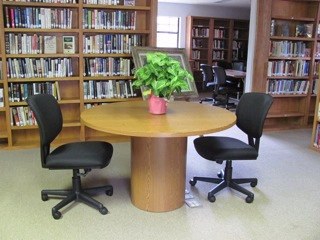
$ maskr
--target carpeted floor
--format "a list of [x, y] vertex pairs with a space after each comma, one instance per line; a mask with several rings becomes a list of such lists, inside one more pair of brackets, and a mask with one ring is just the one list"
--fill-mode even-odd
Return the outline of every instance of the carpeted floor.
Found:
[[[189, 138], [186, 187], [201, 204], [200, 208], [190, 208], [186, 205], [174, 211], [165, 213], [150, 213], [138, 209], [131, 204], [129, 191], [130, 171], [130, 143], [114, 143], [115, 151], [111, 164], [105, 169], [92, 171], [83, 181], [84, 185], [89, 186], [110, 183], [114, 186], [114, 195], [110, 197], [103, 195], [96, 197], [109, 209], [110, 214], [104, 215], [81, 203], [73, 204], [62, 211], [63, 217], [59, 220], [54, 220], [51, 215], [51, 209], [59, 200], [41, 201], [40, 190], [46, 188], [61, 188], [71, 186], [71, 170], [52, 171], [41, 168], [38, 149], [11, 151], [1, 151], [0, 158], [0, 240], [7, 240], [65, 240], [85, 239], [136, 240], [298, 240], [320, 240], [320, 193], [319, 189], [320, 175], [320, 153], [309, 149], [311, 130], [266, 132], [261, 140], [260, 156], [257, 161], [238, 161], [234, 163], [234, 177], [258, 177], [258, 185], [254, 188], [244, 185], [255, 193], [255, 201], [250, 204], [245, 203], [244, 196], [231, 190], [225, 190], [216, 195], [216, 203], [207, 202], [207, 193], [212, 186], [206, 183], [199, 183], [193, 188], [187, 182], [193, 175], [204, 176], [214, 176], [224, 166], [200, 158], [195, 152], [192, 142], [193, 138]], [[234, 127], [218, 134], [242, 138], [247, 137]]]

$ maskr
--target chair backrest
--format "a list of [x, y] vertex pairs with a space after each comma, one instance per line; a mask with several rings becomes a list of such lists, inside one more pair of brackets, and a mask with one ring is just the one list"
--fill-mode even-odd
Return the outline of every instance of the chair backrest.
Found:
[[226, 73], [224, 68], [218, 66], [214, 66], [213, 69], [214, 73], [215, 81], [217, 85], [222, 85], [226, 84]]
[[28, 104], [33, 112], [39, 127], [40, 139], [41, 158], [43, 167], [46, 165], [45, 160], [47, 156], [50, 152], [50, 146], [51, 142], [55, 139], [62, 129], [63, 120], [61, 110], [59, 105], [56, 99], [52, 95], [48, 94], [38, 94], [36, 95], [29, 96], [26, 100]]
[[217, 66], [221, 67], [225, 69], [232, 69], [232, 63], [225, 61], [218, 61], [217, 64]]
[[[272, 96], [268, 94], [264, 93], [251, 92], [249, 93], [244, 93], [241, 97], [237, 106], [236, 111], [237, 120], [236, 125], [244, 132], [248, 135], [249, 144], [253, 146], [258, 150], [259, 148], [259, 140], [262, 134], [263, 130], [264, 123], [268, 112], [272, 104], [273, 100]], [[253, 138], [255, 138], [258, 143], [254, 143]]]
[[214, 82], [214, 76], [212, 66], [207, 64], [200, 64], [200, 68], [202, 72], [203, 76], [203, 81], [206, 83], [210, 82]]
[[232, 69], [242, 71], [244, 71], [244, 63], [242, 62], [234, 62], [232, 65]]

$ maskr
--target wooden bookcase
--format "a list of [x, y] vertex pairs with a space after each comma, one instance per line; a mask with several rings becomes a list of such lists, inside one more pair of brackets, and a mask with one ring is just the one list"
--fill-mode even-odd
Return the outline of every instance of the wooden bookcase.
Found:
[[192, 69], [198, 91], [204, 90], [202, 75], [200, 69], [200, 64], [204, 63], [205, 64], [217, 65], [221, 61], [226, 61], [230, 63], [242, 62], [244, 66], [246, 66], [249, 25], [249, 21], [247, 20], [228, 19], [204, 17], [192, 16], [187, 16], [186, 39], [186, 50]]
[[[4, 88], [4, 107], [0, 108], [0, 147], [7, 148], [21, 148], [39, 146], [39, 135], [37, 127], [33, 122], [25, 121], [18, 127], [14, 112], [30, 114], [24, 99], [28, 94], [33, 94], [38, 91], [51, 92], [57, 96], [62, 112], [64, 120], [62, 132], [54, 143], [59, 144], [71, 141], [82, 140], [103, 139], [109, 141], [116, 141], [126, 139], [119, 136], [104, 134], [85, 127], [80, 120], [80, 114], [86, 107], [122, 101], [133, 101], [141, 98], [139, 96], [127, 94], [130, 89], [130, 83], [134, 80], [132, 75], [133, 63], [131, 52], [131, 46], [155, 46], [156, 40], [156, 29], [157, 1], [149, 0], [135, 0], [135, 6], [124, 5], [124, 1], [112, 1], [119, 3], [110, 5], [104, 4], [90, 4], [94, 1], [82, 0], [73, 0], [68, 3], [46, 3], [40, 2], [0, 1], [0, 35], [2, 36], [0, 44], [0, 59], [2, 63], [3, 76], [0, 82], [0, 88]], [[44, 36], [54, 36], [56, 40], [56, 51], [52, 53], [44, 53]], [[74, 38], [74, 53], [64, 53], [63, 36], [70, 36]], [[24, 37], [35, 43], [29, 47], [24, 48], [23, 41], [18, 41]], [[43, 14], [41, 18], [42, 24], [38, 22], [32, 23], [33, 19], [38, 14]], [[12, 39], [17, 41], [16, 45], [12, 47]], [[105, 90], [114, 88], [114, 93]], [[17, 115], [23, 120], [23, 116]], [[59, 18], [62, 22], [57, 22]]]
[[313, 123], [316, 100], [316, 95], [313, 90], [317, 76], [315, 74], [318, 58], [316, 57], [317, 35], [319, 16], [319, 1], [273, 0], [262, 0], [258, 2], [256, 45], [252, 83], [252, 90], [254, 91], [270, 93], [275, 99], [266, 120], [265, 128], [270, 129], [289, 129], [306, 127], [310, 127]]

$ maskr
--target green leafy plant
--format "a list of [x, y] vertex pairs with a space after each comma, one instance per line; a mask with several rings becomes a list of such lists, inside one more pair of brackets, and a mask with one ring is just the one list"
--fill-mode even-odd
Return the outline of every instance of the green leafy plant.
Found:
[[152, 52], [147, 54], [147, 61], [145, 65], [135, 71], [135, 75], [133, 76], [137, 79], [133, 82], [133, 86], [136, 88], [142, 87], [150, 90], [153, 95], [164, 98], [169, 100], [174, 92], [180, 93], [184, 89], [188, 89], [188, 85], [187, 80], [193, 80], [193, 76], [186, 70], [181, 67], [180, 62], [176, 60], [169, 56], [165, 53], [159, 52]]

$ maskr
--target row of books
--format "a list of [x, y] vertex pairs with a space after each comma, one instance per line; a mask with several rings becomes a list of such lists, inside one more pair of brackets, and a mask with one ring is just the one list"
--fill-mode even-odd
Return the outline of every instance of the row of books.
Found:
[[85, 71], [84, 76], [92, 76], [90, 77], [99, 76], [130, 76], [131, 74], [131, 68], [133, 65], [132, 60], [129, 58], [115, 58], [110, 57], [106, 58], [85, 58], [84, 65], [84, 69]]
[[132, 81], [130, 80], [120, 80], [116, 81], [112, 80], [107, 80], [109, 81], [85, 81], [83, 84], [83, 89], [84, 99], [100, 99], [121, 98], [125, 98], [136, 97], [137, 95], [132, 86]]
[[223, 49], [227, 48], [227, 42], [223, 40], [214, 40], [213, 43], [213, 48], [218, 49]]
[[77, 2], [77, 0], [10, 0], [8, 1], [19, 2], [32, 2], [47, 3], [59, 3], [72, 4], [76, 4]]
[[209, 37], [209, 28], [192, 28], [192, 36], [195, 37]]
[[192, 53], [192, 59], [201, 59], [201, 51], [197, 50], [193, 50]]
[[30, 108], [29, 106], [20, 106], [16, 107], [10, 107], [11, 125], [12, 126], [32, 126], [37, 125], [37, 123], [33, 112]]
[[227, 36], [227, 31], [224, 29], [214, 29], [214, 38], [226, 38]]
[[83, 28], [86, 29], [102, 29], [131, 30], [135, 30], [136, 26], [136, 12], [134, 11], [123, 11], [119, 10], [113, 11], [109, 11], [102, 9], [83, 9]]
[[272, 76], [287, 76], [302, 77], [307, 76], [309, 75], [310, 61], [302, 60], [280, 60], [278, 61], [268, 61], [267, 76], [271, 77]]
[[320, 68], [320, 61], [315, 61], [314, 64], [314, 76], [319, 76]]
[[320, 57], [320, 42], [317, 42], [316, 45], [315, 57]]
[[306, 94], [308, 93], [309, 85], [310, 84], [309, 81], [303, 80], [268, 80], [267, 83], [267, 93], [272, 94]]
[[89, 54], [92, 53], [131, 53], [132, 47], [137, 46], [143, 46], [143, 36], [136, 34], [100, 34], [95, 36], [89, 35], [83, 36], [83, 53]]
[[28, 97], [29, 96], [44, 93], [53, 95], [56, 99], [61, 100], [59, 87], [59, 83], [58, 81], [54, 82], [46, 81], [46, 82], [24, 83], [10, 83], [8, 84], [8, 88], [9, 102], [20, 102], [25, 101]]
[[74, 27], [72, 23], [72, 17], [73, 13], [71, 9], [67, 8], [56, 8], [52, 9], [48, 8], [30, 7], [5, 7], [5, 20], [6, 18], [5, 26], [8, 28], [29, 28], [52, 29], [70, 29]]
[[192, 47], [195, 48], [206, 48], [208, 44], [208, 41], [204, 39], [192, 39]]
[[73, 67], [72, 69], [74, 59], [70, 58], [38, 58], [40, 59], [32, 58], [9, 58], [7, 61], [7, 74], [8, 78], [26, 78], [49, 77], [69, 77], [73, 76]]
[[306, 43], [301, 41], [296, 42], [290, 41], [271, 41], [270, 46], [270, 56], [285, 57], [310, 57], [311, 52]]
[[[121, 5], [134, 6], [135, 4], [135, 0], [83, 0], [83, 3], [86, 4], [93, 4], [110, 5]], [[70, 4], [74, 4], [78, 3], [78, 0], [10, 0], [8, 1], [19, 2], [30, 2], [49, 3], [61, 3]]]
[[[9, 33], [5, 35], [6, 43], [5, 48], [6, 54], [32, 54], [53, 53], [57, 53], [57, 38], [56, 36], [45, 36], [37, 34], [29, 35], [31, 34], [19, 33], [17, 34], [13, 33]], [[74, 53], [74, 44], [75, 46], [74, 36], [63, 36], [62, 41], [58, 41], [61, 45], [64, 53]], [[69, 40], [67, 43], [67, 39], [71, 39], [71, 43]]]
[[294, 21], [282, 20], [277, 20], [273, 19], [272, 21], [271, 19], [270, 35], [273, 36], [294, 37], [302, 37], [311, 38], [313, 35], [313, 24], [311, 23]]
[[221, 60], [225, 59], [225, 51], [212, 51], [212, 59], [215, 60]]
[[2, 88], [0, 88], [0, 107], [4, 107], [4, 89]]
[[83, 0], [84, 4], [94, 4], [111, 5], [117, 5], [134, 6], [135, 4], [135, 0]]
[[0, 60], [0, 80], [4, 79], [3, 78], [2, 67], [2, 60]]
[[[315, 132], [313, 146], [317, 148], [320, 148], [320, 123], [317, 123], [315, 130]], [[320, 118], [320, 113], [318, 111], [318, 122]], [[319, 107], [318, 110], [319, 111], [320, 111]]]

